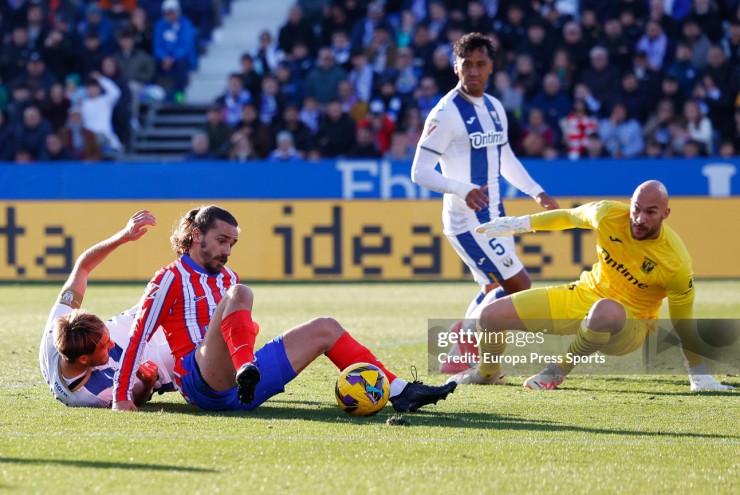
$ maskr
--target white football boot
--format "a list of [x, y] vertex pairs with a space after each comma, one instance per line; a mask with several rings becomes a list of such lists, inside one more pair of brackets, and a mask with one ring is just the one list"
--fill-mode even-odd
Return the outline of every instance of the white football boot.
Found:
[[723, 391], [734, 390], [733, 386], [723, 384], [717, 380], [712, 375], [706, 374], [693, 374], [689, 373], [690, 389], [692, 392], [713, 391]]
[[528, 378], [523, 385], [526, 388], [533, 390], [552, 390], [558, 387], [565, 379], [566, 375], [567, 374], [554, 364], [546, 368], [539, 373]]
[[456, 374], [449, 378], [445, 383], [455, 382], [461, 385], [473, 384], [478, 385], [505, 385], [508, 381], [508, 380], [504, 373], [500, 371], [489, 377], [485, 377], [481, 374], [478, 366], [477, 366]]

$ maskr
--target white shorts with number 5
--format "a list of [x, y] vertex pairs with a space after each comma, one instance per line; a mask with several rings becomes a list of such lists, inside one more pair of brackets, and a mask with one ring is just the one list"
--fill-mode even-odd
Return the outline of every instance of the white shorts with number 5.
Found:
[[514, 237], [489, 238], [482, 234], [478, 234], [474, 230], [456, 235], [446, 235], [449, 241], [455, 250], [471, 271], [476, 282], [483, 286], [491, 283], [509, 279], [523, 269], [523, 265], [516, 255]]

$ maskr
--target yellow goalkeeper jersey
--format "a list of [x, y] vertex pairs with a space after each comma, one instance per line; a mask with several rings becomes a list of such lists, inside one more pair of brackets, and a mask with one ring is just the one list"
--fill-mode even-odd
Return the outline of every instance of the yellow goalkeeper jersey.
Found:
[[611, 201], [600, 201], [582, 205], [578, 208], [549, 211], [530, 215], [532, 230], [563, 230], [571, 228], [583, 228], [596, 230], [597, 236], [597, 250], [598, 262], [593, 265], [592, 269], [581, 274], [580, 283], [601, 297], [616, 300], [632, 311], [636, 318], [658, 318], [663, 298], [668, 298], [671, 319], [687, 319], [692, 317], [694, 294], [691, 257], [679, 236], [664, 222], [659, 237], [651, 240], [634, 240], [631, 234], [629, 205]]

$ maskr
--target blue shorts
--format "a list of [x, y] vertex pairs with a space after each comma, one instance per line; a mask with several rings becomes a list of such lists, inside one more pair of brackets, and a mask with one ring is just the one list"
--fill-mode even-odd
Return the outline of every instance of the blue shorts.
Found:
[[254, 401], [249, 404], [243, 404], [238, 399], [237, 386], [227, 391], [221, 392], [213, 390], [205, 381], [202, 376], [195, 360], [195, 350], [184, 357], [181, 363], [184, 373], [181, 377], [181, 392], [188, 402], [204, 410], [251, 410], [256, 408], [272, 396], [284, 392], [284, 386], [297, 376], [289, 362], [285, 350], [282, 335], [279, 335], [259, 349], [255, 354], [255, 362], [261, 371], [261, 378], [256, 388]]

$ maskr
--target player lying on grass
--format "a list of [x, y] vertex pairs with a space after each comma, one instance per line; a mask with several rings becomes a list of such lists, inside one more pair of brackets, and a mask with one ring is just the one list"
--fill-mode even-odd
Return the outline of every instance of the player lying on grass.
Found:
[[411, 411], [444, 398], [456, 388], [454, 382], [436, 388], [416, 382], [409, 383], [395, 376], [365, 347], [358, 342], [332, 318], [317, 318], [286, 331], [255, 352], [254, 346], [259, 327], [252, 319], [253, 291], [240, 283], [238, 276], [225, 265], [239, 236], [238, 222], [228, 211], [213, 205], [193, 209], [181, 219], [171, 238], [178, 259], [157, 272], [146, 289], [115, 382], [113, 409], [136, 410], [133, 399], [134, 372], [138, 369], [144, 347], [154, 329], [162, 326], [175, 358], [175, 383], [187, 401], [205, 410], [254, 409], [271, 397], [284, 391], [284, 386], [320, 355], [325, 354], [340, 370], [357, 362], [369, 362], [382, 369], [391, 383], [390, 401], [397, 412]]
[[579, 280], [570, 284], [532, 289], [486, 303], [478, 315], [478, 329], [486, 333], [480, 345], [480, 364], [450, 378], [460, 384], [490, 384], [503, 382], [499, 359], [505, 349], [506, 330], [547, 331], [559, 335], [577, 335], [560, 362], [553, 364], [525, 381], [524, 386], [531, 389], [555, 389], [575, 367], [575, 361], [598, 351], [606, 355], [625, 355], [641, 347], [647, 335], [654, 330], [663, 298], [668, 298], [670, 317], [679, 336], [686, 361], [692, 391], [727, 390], [733, 388], [719, 382], [709, 374], [700, 355], [691, 351], [697, 349], [697, 334], [692, 315], [695, 290], [689, 253], [679, 237], [664, 221], [670, 214], [667, 189], [658, 181], [646, 181], [635, 190], [629, 205], [610, 201], [592, 202], [573, 209], [558, 210], [518, 217], [501, 217], [478, 228], [490, 238], [535, 231], [583, 228], [596, 230], [598, 261], [591, 270], [583, 272]]
[[[113, 377], [122, 353], [121, 344], [125, 345], [133, 318], [133, 312], [125, 312], [105, 322], [95, 315], [79, 309], [87, 287], [88, 278], [93, 269], [118, 247], [130, 241], [135, 241], [146, 233], [148, 225], [155, 225], [155, 218], [147, 211], [139, 211], [130, 218], [125, 228], [111, 237], [89, 248], [77, 259], [73, 269], [50, 313], [41, 341], [39, 355], [40, 367], [45, 380], [55, 397], [67, 406], [110, 407], [112, 402]], [[146, 403], [155, 389], [161, 392], [174, 389], [170, 377], [174, 363], [167, 343], [160, 330], [144, 349], [142, 363], [138, 368], [133, 385], [133, 399], [138, 404]]]

